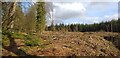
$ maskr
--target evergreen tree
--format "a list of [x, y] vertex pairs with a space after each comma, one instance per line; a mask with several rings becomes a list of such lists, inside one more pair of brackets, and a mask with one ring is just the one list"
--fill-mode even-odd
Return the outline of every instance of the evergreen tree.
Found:
[[50, 30], [53, 31], [55, 31], [55, 27], [52, 19]]
[[68, 25], [68, 30], [70, 33], [71, 30], [70, 25]]
[[[97, 23], [91, 24], [74, 24], [66, 25], [62, 24], [58, 25], [55, 26], [56, 30], [60, 31], [64, 31], [75, 32], [79, 32], [77, 31], [82, 32], [92, 32], [101, 31], [112, 32], [110, 31], [115, 32], [120, 32], [120, 27], [119, 29], [120, 25], [120, 19], [116, 20], [114, 20], [106, 22]], [[112, 25], [112, 26], [111, 27], [111, 25]]]
[[45, 6], [45, 2], [37, 2], [37, 14], [36, 27], [36, 31], [42, 33], [44, 31], [45, 31], [46, 24], [45, 13], [46, 15]]

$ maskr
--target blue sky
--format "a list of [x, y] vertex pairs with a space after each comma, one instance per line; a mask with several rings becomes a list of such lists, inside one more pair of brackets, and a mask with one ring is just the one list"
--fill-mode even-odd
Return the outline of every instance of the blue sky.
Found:
[[28, 10], [32, 4], [32, 2], [24, 2], [21, 4], [25, 6], [22, 6], [22, 9], [25, 15], [28, 11]]
[[[54, 24], [61, 24], [59, 23], [70, 24], [74, 23], [87, 24], [98, 23], [104, 21], [109, 21], [113, 19], [117, 19], [118, 17], [118, 2], [97, 2], [91, 1], [93, 2], [53, 2], [53, 6], [52, 6], [54, 10], [53, 12], [54, 14], [53, 13], [53, 17], [52, 19], [48, 18], [47, 19], [46, 17], [47, 25], [50, 25], [53, 18], [54, 20]], [[23, 3], [24, 6], [25, 4], [26, 8], [29, 4], [27, 3]]]
[[[90, 6], [87, 7], [86, 15], [91, 16], [96, 16], [103, 17], [105, 15], [113, 15], [113, 14], [118, 12], [118, 7], [117, 6], [118, 4], [113, 2], [111, 3], [105, 7], [103, 5], [103, 8], [99, 6], [95, 8], [93, 8]], [[106, 3], [108, 3], [107, 1]], [[105, 2], [104, 1], [104, 3], [105, 3]], [[102, 6], [102, 5], [101, 4], [101, 6]], [[100, 7], [100, 8], [99, 9], [99, 7]]]
[[[109, 21], [113, 19], [117, 19], [118, 15], [118, 3], [116, 2], [90, 2], [92, 3], [85, 2], [87, 3], [83, 2], [85, 3], [79, 2], [75, 2], [70, 3], [54, 3], [53, 5], [57, 6], [53, 9], [55, 9], [54, 17], [56, 18], [54, 18], [55, 24], [62, 23], [67, 24], [78, 23], [83, 24], [87, 24], [98, 23], [104, 21]], [[46, 21], [48, 22], [51, 20]]]
[[[119, 5], [116, 3], [115, 2], [103, 2], [104, 5], [102, 5], [102, 3], [100, 5], [92, 5], [92, 6], [90, 5], [86, 7], [86, 10], [84, 14], [84, 16], [92, 19], [81, 18], [80, 16], [79, 18], [71, 18], [67, 20], [63, 20], [63, 21], [65, 24], [71, 24], [71, 23], [92, 24], [92, 23], [98, 23], [103, 21], [109, 21], [117, 17], [117, 14], [118, 14], [118, 7], [117, 6]], [[113, 16], [112, 18], [105, 18], [105, 16], [108, 16], [109, 17], [109, 16]], [[98, 2], [97, 2], [98, 3]], [[115, 16], [115, 17], [114, 16]]]

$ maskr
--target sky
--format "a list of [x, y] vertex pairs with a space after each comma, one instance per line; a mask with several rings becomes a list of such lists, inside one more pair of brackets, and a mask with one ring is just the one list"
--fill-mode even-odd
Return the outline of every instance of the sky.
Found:
[[[51, 19], [46, 13], [46, 19], [48, 27], [50, 25], [51, 25], [52, 18], [54, 21], [54, 24], [58, 24], [63, 23], [67, 25], [70, 24], [77, 24], [75, 23], [82, 24], [88, 24], [99, 23], [103, 21], [103, 22], [113, 20], [111, 19], [117, 20], [118, 18], [118, 1], [120, 0], [104, 0], [106, 1], [102, 0], [96, 0], [98, 1], [94, 0], [68, 0], [70, 1], [66, 0], [62, 1], [62, 0], [61, 1], [55, 0], [45, 0], [49, 3], [53, 2], [52, 3], [52, 6], [49, 5], [51, 4], [45, 5], [47, 6], [46, 10], [48, 14], [49, 10], [48, 6], [49, 7], [52, 7], [53, 16]], [[27, 3], [23, 4], [27, 6]]]
[[[56, 3], [57, 2], [53, 3], [54, 7], [53, 6], [54, 12], [53, 10], [54, 15], [53, 13], [54, 17], [54, 24], [56, 24], [63, 23], [68, 25], [69, 24], [77, 24], [75, 23], [84, 24], [89, 24], [98, 23], [104, 21], [109, 21], [113, 19], [117, 20], [118, 18], [118, 2], [58, 2]], [[47, 19], [47, 25], [50, 25], [51, 20], [49, 19]]]

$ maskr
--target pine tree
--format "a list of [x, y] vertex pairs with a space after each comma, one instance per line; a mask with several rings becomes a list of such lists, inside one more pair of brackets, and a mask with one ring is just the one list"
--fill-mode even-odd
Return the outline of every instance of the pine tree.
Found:
[[50, 29], [51, 31], [55, 31], [55, 28], [53, 20], [52, 20]]
[[36, 27], [36, 31], [42, 33], [44, 31], [45, 31], [46, 24], [45, 15], [46, 14], [45, 7], [45, 2], [37, 2], [37, 14]]
[[70, 25], [66, 25], [68, 26], [68, 30], [70, 33], [71, 30]]

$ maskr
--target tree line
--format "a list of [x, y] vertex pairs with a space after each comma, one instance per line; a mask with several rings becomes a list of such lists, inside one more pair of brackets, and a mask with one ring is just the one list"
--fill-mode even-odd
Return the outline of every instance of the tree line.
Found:
[[120, 25], [120, 19], [116, 20], [112, 20], [107, 22], [108, 21], [99, 23], [89, 24], [72, 24], [66, 25], [62, 24], [56, 25], [51, 24], [51, 26], [48, 26], [47, 29], [49, 31], [62, 31], [75, 32], [93, 32], [100, 31], [113, 32], [120, 32], [120, 27], [119, 29]]
[[[45, 2], [39, 2], [32, 4], [30, 4], [30, 2], [1, 2], [2, 4], [2, 23], [1, 21], [2, 25], [2, 31], [18, 32], [24, 32], [28, 33], [37, 32], [39, 33], [45, 31], [46, 25], [46, 19], [45, 14], [46, 16], [45, 6]], [[25, 8], [26, 5], [21, 4], [24, 3], [29, 3], [29, 7], [28, 9], [27, 7], [27, 11], [24, 12], [23, 10], [26, 10], [26, 7]]]
[[[35, 5], [30, 4], [31, 6], [26, 10], [28, 11], [24, 13], [23, 11], [23, 7], [27, 5], [25, 5], [23, 6], [21, 2], [2, 2], [2, 20], [1, 25], [2, 23], [2, 29], [3, 31], [6, 30], [4, 31], [9, 30], [11, 32], [24, 32], [29, 33], [36, 32], [41, 33], [45, 31], [45, 30], [48, 31], [61, 31], [76, 32], [92, 32], [99, 31], [114, 32], [120, 32], [120, 19], [116, 20], [114, 20], [106, 22], [97, 23], [91, 24], [77, 24], [63, 25], [65, 24], [54, 25], [54, 23], [52, 20], [51, 25], [52, 26], [47, 26], [46, 23], [46, 15], [45, 2], [38, 2], [34, 4]], [[48, 13], [49, 13], [49, 16], [53, 15], [49, 12]], [[46, 7], [52, 11], [51, 9], [53, 8], [50, 8]]]

